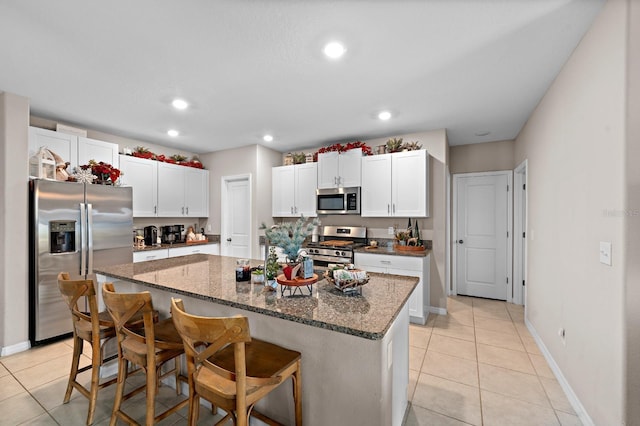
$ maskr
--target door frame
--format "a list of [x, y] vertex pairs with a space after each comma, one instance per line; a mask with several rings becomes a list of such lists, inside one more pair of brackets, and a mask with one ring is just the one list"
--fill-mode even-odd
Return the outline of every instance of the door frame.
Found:
[[249, 188], [248, 204], [247, 208], [250, 210], [248, 231], [249, 245], [249, 258], [253, 258], [252, 254], [253, 248], [253, 234], [251, 225], [253, 222], [253, 208], [252, 204], [253, 200], [252, 177], [251, 173], [246, 174], [223, 176], [221, 178], [221, 239], [220, 237], [221, 249], [220, 253], [223, 257], [228, 255], [228, 249], [226, 243], [226, 239], [229, 238], [228, 231], [228, 224], [229, 220], [227, 216], [228, 196], [228, 182], [246, 180]]
[[508, 188], [507, 217], [507, 228], [508, 232], [507, 243], [507, 277], [511, 291], [507, 291], [507, 295], [506, 302], [513, 302], [513, 267], [512, 263], [513, 255], [513, 199], [512, 195], [513, 181], [513, 171], [509, 170], [503, 170], [501, 171], [465, 173], [453, 173], [452, 198], [453, 205], [452, 214], [452, 237], [451, 241], [452, 261], [452, 294], [457, 296], [457, 256], [456, 243], [458, 240], [457, 231], [458, 227], [457, 218], [458, 207], [457, 198], [457, 187], [458, 183], [461, 178], [478, 177], [482, 177], [494, 175], [506, 175]]
[[525, 237], [522, 244], [519, 245], [520, 237], [514, 239], [514, 255], [513, 259], [514, 271], [514, 303], [526, 306], [526, 288], [527, 266], [527, 245], [526, 234], [528, 227], [528, 207], [529, 203], [528, 194], [528, 160], [526, 159], [514, 169], [514, 190], [513, 194], [514, 202], [514, 236], [518, 236], [524, 233]]

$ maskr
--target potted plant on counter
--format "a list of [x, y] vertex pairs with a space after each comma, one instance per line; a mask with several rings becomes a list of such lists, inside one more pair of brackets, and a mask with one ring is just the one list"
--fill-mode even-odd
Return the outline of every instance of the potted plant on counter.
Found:
[[275, 247], [269, 247], [269, 254], [266, 260], [265, 266], [266, 284], [267, 288], [275, 290], [277, 286], [276, 282], [276, 278], [278, 274], [280, 267], [278, 263], [278, 258]]

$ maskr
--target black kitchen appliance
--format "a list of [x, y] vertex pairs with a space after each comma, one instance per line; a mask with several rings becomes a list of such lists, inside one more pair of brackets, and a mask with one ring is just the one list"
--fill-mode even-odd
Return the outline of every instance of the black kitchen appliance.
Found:
[[155, 226], [146, 226], [144, 229], [144, 242], [146, 246], [152, 246], [157, 244], [158, 230], [159, 229]]
[[161, 227], [162, 234], [161, 239], [162, 243], [167, 244], [179, 243], [183, 242], [182, 232], [184, 231], [184, 225], [170, 225], [166, 226]]

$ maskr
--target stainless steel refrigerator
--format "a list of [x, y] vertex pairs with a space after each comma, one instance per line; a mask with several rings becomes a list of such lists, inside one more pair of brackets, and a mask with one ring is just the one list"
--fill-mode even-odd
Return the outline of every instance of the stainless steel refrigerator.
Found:
[[57, 278], [60, 271], [69, 272], [72, 279], [95, 279], [94, 267], [132, 262], [132, 231], [133, 227], [132, 210], [132, 188], [35, 179], [29, 182], [30, 199], [30, 278], [29, 335], [32, 345], [68, 334], [72, 329], [69, 310], [58, 289]]

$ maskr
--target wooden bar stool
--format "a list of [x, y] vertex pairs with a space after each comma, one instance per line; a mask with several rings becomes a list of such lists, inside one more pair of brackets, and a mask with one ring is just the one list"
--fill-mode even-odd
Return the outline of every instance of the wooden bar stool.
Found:
[[[60, 272], [58, 276], [58, 287], [70, 310], [73, 326], [73, 358], [67, 387], [63, 402], [68, 403], [74, 388], [89, 399], [89, 409], [86, 424], [92, 425], [97, 398], [98, 390], [116, 382], [115, 378], [99, 384], [99, 378], [100, 368], [105, 362], [115, 357], [104, 359], [104, 343], [109, 339], [115, 336], [115, 324], [107, 311], [99, 312], [93, 280], [70, 280], [68, 272]], [[89, 342], [92, 348], [91, 365], [79, 368], [80, 357], [83, 351], [83, 341]], [[77, 375], [92, 368], [90, 389], [86, 388], [77, 381]], [[87, 302], [89, 312], [81, 311], [77, 303]]]
[[251, 338], [247, 317], [214, 318], [191, 315], [185, 312], [182, 300], [172, 298], [172, 315], [174, 323], [184, 342], [188, 370], [190, 407], [188, 421], [189, 426], [197, 425], [200, 397], [225, 410], [227, 414], [217, 425], [222, 424], [231, 418], [234, 424], [241, 426], [248, 426], [248, 417], [252, 416], [269, 424], [280, 424], [253, 409], [255, 403], [280, 385], [288, 378], [292, 378], [296, 425], [302, 425], [301, 374], [301, 354], [261, 340]]
[[[187, 381], [180, 373], [180, 363], [179, 356], [184, 353], [182, 341], [174, 326], [171, 318], [155, 322], [153, 320], [153, 308], [151, 296], [148, 291], [137, 293], [116, 293], [113, 284], [105, 283], [102, 290], [104, 302], [115, 323], [118, 346], [118, 373], [116, 394], [110, 424], [114, 426], [119, 418], [131, 424], [138, 424], [134, 419], [121, 410], [122, 402], [146, 389], [146, 425], [152, 425], [158, 422], [184, 407], [189, 403], [188, 399], [180, 402], [174, 406], [155, 416], [155, 398], [161, 379], [173, 374], [175, 375], [177, 395], [180, 395], [180, 381]], [[146, 373], [146, 384], [139, 387], [125, 394], [124, 390], [129, 362], [141, 367]], [[140, 328], [128, 327], [127, 322], [137, 314], [142, 314], [144, 326]], [[161, 375], [161, 367], [170, 360], [174, 360], [174, 368]]]

